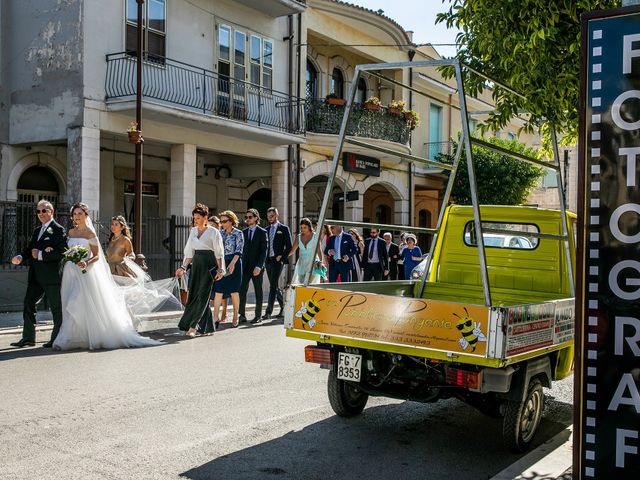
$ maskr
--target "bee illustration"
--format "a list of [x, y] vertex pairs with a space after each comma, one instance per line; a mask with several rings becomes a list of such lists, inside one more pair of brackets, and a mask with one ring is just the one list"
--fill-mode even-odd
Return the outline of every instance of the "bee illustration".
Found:
[[459, 340], [459, 343], [464, 350], [468, 350], [466, 349], [471, 346], [471, 352], [475, 351], [478, 342], [487, 342], [486, 336], [482, 332], [480, 322], [474, 322], [469, 316], [467, 308], [465, 306], [464, 310], [466, 314], [464, 317], [454, 313], [454, 315], [460, 319], [456, 322], [456, 327], [460, 332], [462, 336]]
[[317, 292], [314, 292], [311, 298], [308, 302], [301, 302], [301, 307], [299, 311], [295, 315], [296, 317], [301, 318], [303, 328], [306, 329], [307, 324], [311, 330], [316, 324], [315, 316], [320, 310], [318, 303], [325, 299], [321, 299], [316, 302], [315, 303], [314, 298]]

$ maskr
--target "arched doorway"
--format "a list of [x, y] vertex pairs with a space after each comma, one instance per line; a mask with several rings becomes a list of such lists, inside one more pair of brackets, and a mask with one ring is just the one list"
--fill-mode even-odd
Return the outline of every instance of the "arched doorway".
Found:
[[260, 188], [251, 195], [247, 201], [247, 209], [252, 208], [257, 209], [260, 215], [261, 221], [261, 225], [266, 225], [266, 217], [267, 209], [271, 206], [272, 198], [272, 193], [271, 189], [265, 188]]
[[[363, 198], [363, 221], [368, 222], [386, 224], [395, 224], [395, 220], [394, 209], [395, 201], [390, 191], [384, 185], [378, 184], [374, 184], [365, 191]], [[368, 228], [363, 234], [368, 235]]]
[[[308, 217], [315, 225], [318, 220], [328, 180], [328, 176], [320, 175], [313, 178], [304, 185], [303, 192], [303, 217]], [[340, 220], [344, 219], [344, 190], [339, 186], [334, 184], [332, 194], [332, 203], [327, 214], [327, 218], [337, 219]]]
[[17, 188], [18, 202], [35, 203], [42, 199], [50, 201], [56, 207], [60, 193], [60, 187], [53, 172], [49, 168], [41, 166], [33, 166], [26, 169], [21, 175], [17, 184]]

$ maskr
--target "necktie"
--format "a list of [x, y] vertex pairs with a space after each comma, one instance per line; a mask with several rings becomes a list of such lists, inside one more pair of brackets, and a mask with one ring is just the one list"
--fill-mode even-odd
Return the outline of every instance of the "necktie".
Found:
[[375, 240], [373, 239], [371, 239], [370, 244], [368, 259], [369, 257], [370, 261], [373, 257], [374, 248], [374, 244]]
[[46, 229], [46, 225], [42, 225], [37, 239], [40, 240], [44, 234], [44, 233]]
[[334, 250], [334, 259], [337, 261], [341, 260], [340, 259], [340, 241], [341, 237], [342, 236], [338, 235], [335, 237]]
[[270, 252], [270, 256], [275, 256], [273, 245], [274, 238], [275, 234], [276, 226], [274, 225], [273, 224], [270, 228], [269, 238], [270, 244], [269, 248]]
[[253, 234], [253, 230], [251, 228], [249, 231], [249, 241], [252, 241]]

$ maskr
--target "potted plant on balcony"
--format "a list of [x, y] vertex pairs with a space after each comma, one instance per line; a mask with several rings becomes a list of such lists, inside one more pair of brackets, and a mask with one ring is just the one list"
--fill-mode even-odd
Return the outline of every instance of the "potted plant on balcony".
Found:
[[341, 106], [345, 105], [346, 101], [346, 100], [343, 99], [338, 97], [335, 93], [331, 93], [326, 96], [325, 101], [328, 105], [336, 105]]
[[404, 110], [406, 105], [404, 101], [400, 100], [393, 100], [389, 105], [387, 110], [389, 114], [398, 116], [402, 116]]
[[138, 125], [136, 121], [132, 121], [127, 129], [128, 139], [129, 143], [135, 144], [139, 144], [145, 142], [142, 136], [142, 132], [138, 129]]
[[374, 96], [370, 96], [363, 104], [364, 109], [369, 110], [376, 111], [380, 111], [381, 109], [381, 102], [379, 98]]
[[404, 111], [404, 116], [407, 121], [409, 124], [411, 130], [414, 130], [420, 123], [420, 118], [418, 113], [414, 110]]

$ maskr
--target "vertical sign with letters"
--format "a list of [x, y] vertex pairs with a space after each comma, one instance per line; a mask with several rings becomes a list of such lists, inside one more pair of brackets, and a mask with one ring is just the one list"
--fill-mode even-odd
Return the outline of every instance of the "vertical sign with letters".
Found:
[[630, 7], [586, 14], [582, 20], [582, 64], [581, 68], [579, 226], [577, 293], [577, 344], [574, 461], [574, 479], [637, 479], [640, 474], [640, 132], [640, 8]]

